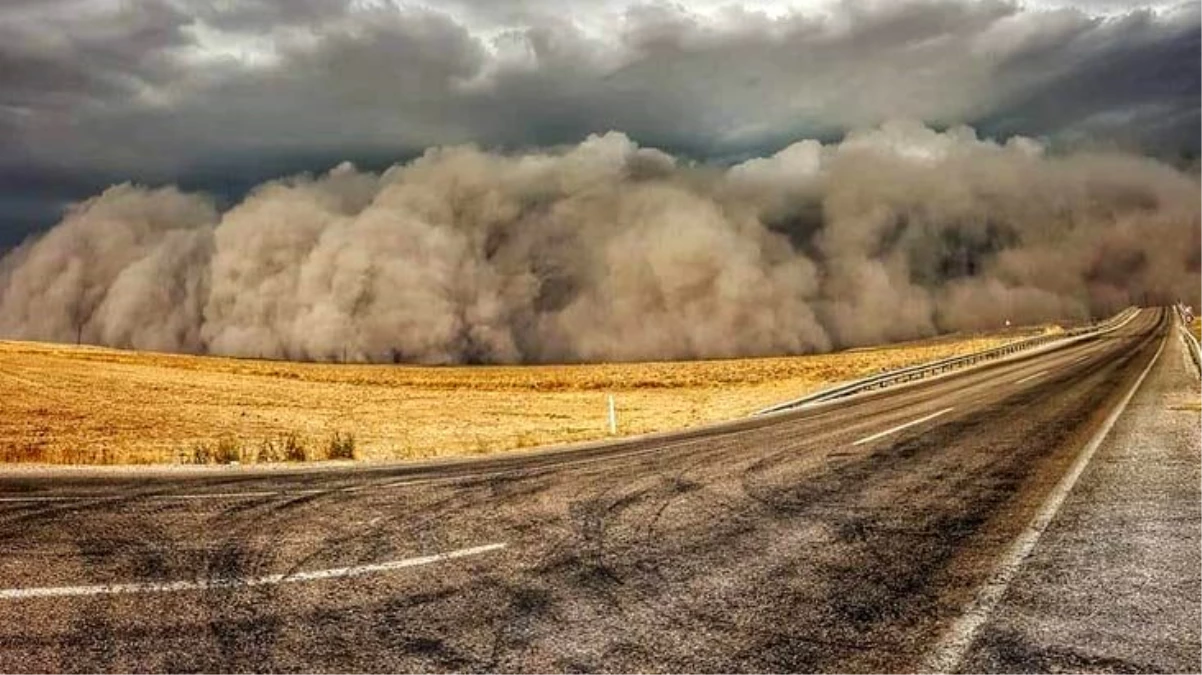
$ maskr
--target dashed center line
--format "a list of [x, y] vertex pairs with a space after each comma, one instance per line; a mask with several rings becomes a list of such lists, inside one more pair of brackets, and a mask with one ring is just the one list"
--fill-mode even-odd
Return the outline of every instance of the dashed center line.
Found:
[[865, 444], [895, 433], [938, 417], [952, 411], [955, 407], [949, 407], [923, 417], [897, 426], [861, 439], [853, 443], [854, 446]]
[[382, 563], [246, 578], [220, 578], [192, 581], [151, 582], [72, 586], [0, 589], [0, 600], [11, 600], [32, 598], [120, 594], [174, 592], [258, 586], [345, 578], [386, 572], [481, 554], [503, 549], [508, 545], [504, 542], [456, 550], [445, 553], [399, 560]]
[[1029, 381], [1039, 378], [1047, 374], [1048, 370], [1044, 370], [1022, 378], [1015, 381], [1014, 384], [1022, 384]]

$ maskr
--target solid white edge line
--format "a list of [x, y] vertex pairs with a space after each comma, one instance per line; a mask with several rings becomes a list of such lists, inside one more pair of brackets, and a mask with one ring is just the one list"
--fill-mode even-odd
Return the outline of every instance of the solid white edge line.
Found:
[[383, 563], [246, 578], [221, 578], [193, 581], [151, 582], [79, 586], [18, 588], [0, 590], [0, 600], [51, 597], [170, 592], [259, 586], [351, 577], [396, 570], [481, 554], [505, 548], [507, 543], [495, 543], [432, 555], [405, 559]]
[[[240, 499], [264, 497], [285, 494], [302, 494], [311, 493], [316, 491], [294, 491], [290, 492], [268, 491], [253, 491], [249, 492], [200, 493], [165, 495], [148, 495], [144, 499], [156, 501], [199, 500], [210, 499]], [[0, 497], [0, 503], [74, 502], [83, 501], [106, 501], [120, 498], [109, 495], [97, 495], [91, 496], [76, 495], [72, 496], [42, 496], [20, 497]]]
[[207, 499], [231, 499], [250, 498], [272, 496], [279, 494], [279, 491], [253, 491], [249, 492], [204, 493], [169, 495], [152, 495], [147, 497], [147, 499], [159, 501], [188, 500]]
[[1120, 402], [1106, 419], [1100, 429], [1083, 449], [1068, 471], [1061, 479], [1025, 529], [1014, 541], [1000, 560], [998, 565], [962, 615], [947, 629], [923, 661], [920, 672], [937, 673], [950, 673], [956, 668], [970, 647], [977, 631], [987, 620], [1005, 593], [1012, 579], [1032, 552], [1040, 537], [1053, 520], [1078, 479], [1159, 358], [1166, 341], [1162, 339], [1160, 346], [1152, 359]]
[[1043, 370], [1015, 381], [1014, 384], [1021, 384], [1043, 376], [1043, 375], [1047, 374], [1048, 370]]
[[952, 411], [955, 407], [948, 407], [934, 413], [877, 433], [853, 442], [853, 446], [861, 445], [895, 433], [938, 417]]

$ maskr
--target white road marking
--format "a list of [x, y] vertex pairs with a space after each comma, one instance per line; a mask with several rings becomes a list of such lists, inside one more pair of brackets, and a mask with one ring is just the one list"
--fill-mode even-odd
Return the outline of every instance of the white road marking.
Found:
[[429, 484], [435, 484], [441, 482], [445, 482], [453, 479], [458, 480], [462, 480], [457, 477], [446, 477], [448, 478], [412, 479], [402, 480], [379, 485], [367, 485], [354, 488], [353, 491], [370, 490], [378, 489], [382, 490]]
[[202, 493], [169, 495], [151, 495], [146, 498], [159, 501], [189, 500], [212, 499], [231, 499], [273, 496], [281, 493], [277, 491], [252, 491], [248, 492]]
[[[278, 496], [288, 497], [321, 494], [331, 494], [341, 492], [352, 492], [360, 490], [391, 486], [380, 486], [371, 485], [355, 487], [316, 489], [291, 489], [270, 491], [222, 492], [211, 492], [176, 494], [146, 495], [145, 499], [156, 501], [178, 501], [216, 499], [245, 499]], [[0, 503], [24, 503], [111, 500], [120, 498], [106, 495], [85, 496], [80, 494], [71, 496], [0, 497]]]
[[897, 426], [861, 439], [853, 443], [854, 446], [865, 444], [895, 433], [930, 420], [945, 414], [953, 410], [953, 407], [949, 407], [923, 417]]
[[1101, 344], [1087, 348], [1081, 355], [1069, 362], [1069, 365], [1078, 363], [1087, 359], [1106, 349], [1109, 346], [1106, 344]]
[[[317, 490], [302, 490], [300, 491], [261, 491], [239, 492], [220, 492], [156, 495], [146, 495], [147, 500], [161, 501], [253, 498], [280, 495], [286, 495], [325, 492]], [[120, 499], [111, 495], [74, 495], [70, 496], [0, 497], [0, 503], [72, 502], [77, 501], [100, 501]]]
[[1022, 378], [1015, 381], [1014, 384], [1021, 384], [1041, 377], [1047, 373], [1047, 370], [1044, 370]]
[[505, 548], [507, 543], [494, 543], [445, 553], [375, 564], [244, 578], [222, 578], [194, 581], [150, 582], [80, 586], [19, 588], [0, 589], [0, 600], [10, 600], [31, 598], [117, 594], [172, 592], [247, 587], [344, 578], [386, 572], [491, 552]]
[[1005, 593], [1012, 579], [1032, 552], [1040, 537], [1055, 517], [1069, 493], [1101, 444], [1160, 356], [1165, 344], [1164, 339], [1153, 358], [1121, 401], [1106, 419], [1100, 429], [1082, 450], [1067, 473], [1063, 476], [1025, 529], [1012, 543], [999, 562], [993, 573], [964, 612], [948, 629], [928, 654], [919, 670], [928, 673], [949, 673], [955, 670], [971, 645], [977, 631], [987, 620]]
[[84, 499], [103, 499], [103, 497], [96, 497], [62, 496], [60, 497], [48, 496], [42, 497], [8, 497], [0, 498], [0, 503], [15, 503], [38, 502], [65, 501], [76, 501]]

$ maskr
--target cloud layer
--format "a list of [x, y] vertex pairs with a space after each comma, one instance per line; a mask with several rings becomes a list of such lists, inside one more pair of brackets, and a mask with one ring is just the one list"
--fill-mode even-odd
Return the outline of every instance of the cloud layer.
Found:
[[342, 153], [384, 147], [396, 152], [469, 141], [489, 146], [540, 146], [574, 141], [589, 134], [618, 128], [644, 143], [706, 155], [735, 154], [806, 135], [828, 137], [901, 117], [937, 125], [974, 124], [992, 134], [1020, 134], [1197, 148], [1199, 95], [1199, 12], [1195, 2], [1104, 13], [1096, 7], [1025, 6], [995, 1], [818, 2], [800, 5], [699, 3], [691, 9], [668, 3], [450, 2], [433, 9], [387, 2], [147, 0], [135, 3], [48, 0], [0, 9], [0, 147], [31, 162], [159, 174], [266, 153]]
[[1199, 301], [1200, 213], [1197, 179], [1145, 158], [1110, 152], [1049, 156], [1042, 144], [1019, 136], [999, 145], [962, 126], [940, 134], [917, 123], [894, 122], [850, 134], [838, 145], [808, 140], [725, 169], [691, 163], [612, 132], [554, 150], [498, 154], [469, 145], [440, 147], [377, 175], [344, 164], [319, 177], [298, 176], [265, 183], [225, 211], [204, 194], [120, 184], [75, 207], [52, 231], [0, 258], [0, 335], [150, 349], [298, 359], [443, 363], [661, 359], [812, 352], [1015, 322], [1089, 317], [1135, 302]]
[[1199, 151], [1200, 18], [1197, 3], [1032, 0], [1025, 5], [997, 0], [700, 0], [686, 4], [636, 0], [452, 0], [426, 5], [395, 0], [13, 0], [0, 4], [0, 252], [58, 220], [64, 206], [114, 182], [176, 183], [238, 200], [249, 186], [289, 172], [323, 169], [345, 158], [374, 169], [432, 146], [465, 143], [509, 151], [576, 142], [587, 135], [619, 128], [635, 141], [694, 158], [726, 163], [773, 152], [800, 138], [839, 139], [848, 131], [903, 117], [941, 128], [965, 123], [992, 137], [1033, 136], [1058, 146], [1120, 148], [1191, 163]]

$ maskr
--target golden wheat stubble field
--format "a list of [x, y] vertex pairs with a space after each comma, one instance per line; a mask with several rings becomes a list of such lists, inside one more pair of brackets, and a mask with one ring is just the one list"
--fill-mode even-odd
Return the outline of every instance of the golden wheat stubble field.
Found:
[[1004, 334], [949, 337], [881, 348], [811, 356], [680, 362], [583, 365], [438, 367], [300, 363], [150, 353], [28, 342], [0, 341], [0, 461], [89, 464], [315, 460], [350, 454], [365, 460], [405, 459], [483, 453], [607, 437], [607, 398], [615, 396], [619, 436], [672, 429], [743, 416], [761, 408], [853, 377], [989, 347], [1030, 334], [1027, 330]]

